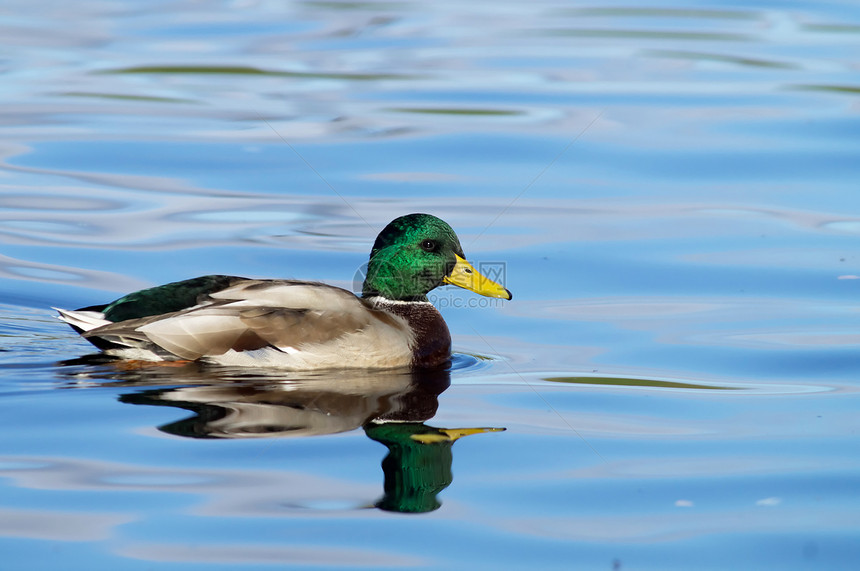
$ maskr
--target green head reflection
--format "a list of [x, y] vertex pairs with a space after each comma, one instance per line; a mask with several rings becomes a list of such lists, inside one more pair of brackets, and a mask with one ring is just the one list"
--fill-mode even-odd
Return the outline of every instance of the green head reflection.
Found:
[[436, 496], [452, 482], [452, 445], [459, 438], [472, 434], [500, 431], [504, 428], [483, 428], [449, 429], [431, 427], [421, 423], [370, 423], [364, 427], [368, 437], [385, 445], [390, 450], [382, 462], [384, 477], [384, 495], [375, 505], [381, 510], [405, 513], [426, 513], [437, 509], [442, 505]]

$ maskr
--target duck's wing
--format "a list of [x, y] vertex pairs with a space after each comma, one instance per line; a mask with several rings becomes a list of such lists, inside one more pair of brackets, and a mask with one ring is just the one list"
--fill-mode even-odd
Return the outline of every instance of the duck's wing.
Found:
[[101, 312], [106, 320], [116, 322], [145, 317], [163, 315], [193, 307], [207, 300], [209, 295], [228, 289], [232, 286], [250, 281], [246, 278], [223, 275], [207, 275], [153, 287], [128, 294], [106, 305], [88, 307], [78, 311], [92, 311]]
[[143, 317], [164, 315], [196, 306], [205, 301], [209, 295], [226, 289], [233, 285], [249, 280], [240, 277], [220, 275], [208, 275], [153, 287], [128, 294], [110, 303], [69, 310], [53, 307], [59, 313], [58, 318], [68, 324], [80, 333], [105, 325]]
[[204, 358], [226, 363], [274, 364], [287, 367], [302, 368], [365, 366], [371, 361], [386, 366], [407, 365], [411, 357], [414, 335], [404, 320], [383, 311], [371, 308], [349, 291], [324, 284], [275, 280], [242, 280], [209, 295], [195, 307], [162, 315], [150, 316], [100, 326], [83, 333], [84, 337], [119, 346], [144, 348], [162, 356], [192, 360]]
[[117, 341], [83, 334], [97, 328], [130, 320], [169, 314], [196, 306], [208, 299], [208, 295], [225, 289], [246, 279], [241, 277], [221, 275], [207, 275], [199, 277], [170, 283], [130, 293], [110, 303], [86, 307], [75, 310], [67, 310], [55, 307], [59, 318], [85, 337], [98, 348], [104, 350], [120, 349], [132, 346], [139, 347], [143, 340], [130, 340], [132, 344]]

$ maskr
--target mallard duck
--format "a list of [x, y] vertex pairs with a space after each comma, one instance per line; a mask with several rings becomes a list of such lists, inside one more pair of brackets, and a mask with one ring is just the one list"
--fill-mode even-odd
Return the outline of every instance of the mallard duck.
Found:
[[372, 248], [360, 297], [347, 290], [317, 282], [276, 279], [252, 279], [222, 275], [208, 275], [133, 292], [107, 304], [91, 306], [72, 311], [57, 308], [58, 316], [104, 353], [124, 358], [151, 361], [200, 361], [239, 366], [275, 366], [293, 370], [348, 368], [436, 367], [450, 359], [451, 337], [445, 321], [426, 296], [429, 291], [444, 284], [459, 286], [485, 296], [511, 300], [511, 291], [480, 274], [466, 259], [455, 231], [441, 219], [427, 214], [411, 214], [395, 219], [380, 232]]

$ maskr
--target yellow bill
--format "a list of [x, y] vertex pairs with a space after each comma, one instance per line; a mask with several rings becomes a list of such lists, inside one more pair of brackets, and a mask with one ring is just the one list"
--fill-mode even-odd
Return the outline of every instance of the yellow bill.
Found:
[[498, 298], [510, 300], [512, 296], [511, 292], [502, 286], [479, 273], [468, 261], [455, 254], [456, 260], [456, 264], [450, 274], [443, 279], [444, 283], [464, 288], [487, 297]]
[[438, 433], [418, 434], [411, 435], [411, 439], [426, 444], [433, 444], [443, 442], [452, 442], [462, 437], [474, 434], [505, 431], [505, 428], [482, 427], [480, 428], [464, 428], [446, 429], [444, 428], [438, 429]]

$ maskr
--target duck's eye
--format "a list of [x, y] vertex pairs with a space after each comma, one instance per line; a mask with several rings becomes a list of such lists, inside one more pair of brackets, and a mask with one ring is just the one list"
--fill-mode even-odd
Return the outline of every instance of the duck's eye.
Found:
[[437, 246], [436, 242], [433, 240], [427, 239], [423, 241], [422, 240], [421, 246], [425, 251], [430, 252], [435, 251]]

